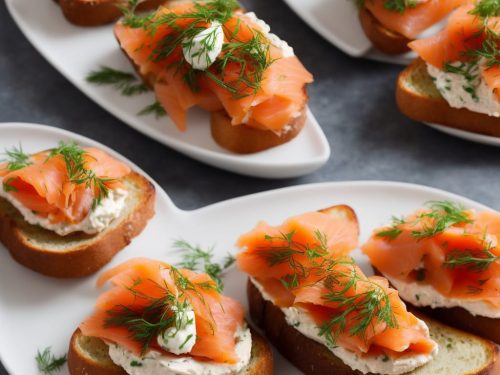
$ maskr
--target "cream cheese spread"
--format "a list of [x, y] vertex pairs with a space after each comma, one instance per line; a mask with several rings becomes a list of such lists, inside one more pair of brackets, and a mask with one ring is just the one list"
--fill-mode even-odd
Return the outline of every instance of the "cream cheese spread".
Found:
[[38, 225], [46, 229], [54, 232], [61, 236], [65, 236], [71, 233], [78, 232], [84, 232], [88, 234], [96, 234], [108, 228], [112, 221], [119, 217], [126, 204], [126, 200], [128, 195], [128, 190], [120, 189], [109, 190], [108, 196], [102, 199], [100, 204], [95, 209], [90, 211], [88, 215], [81, 223], [69, 224], [63, 222], [59, 223], [51, 223], [49, 219], [37, 215], [27, 208], [11, 194], [0, 188], [0, 196], [6, 199], [16, 208], [27, 222], [33, 225]]
[[218, 21], [213, 21], [209, 27], [202, 31], [192, 38], [185, 40], [182, 45], [184, 58], [195, 70], [206, 70], [213, 64], [221, 52], [224, 44], [224, 34], [222, 26]]
[[[429, 74], [434, 80], [435, 85], [449, 105], [454, 108], [465, 108], [477, 113], [481, 113], [496, 117], [500, 117], [500, 103], [492, 88], [490, 88], [480, 74], [481, 66], [480, 63], [475, 66], [472, 66], [467, 77], [463, 74], [455, 73], [442, 70], [437, 68], [431, 64], [427, 64], [427, 69]], [[449, 65], [453, 67], [460, 67], [465, 63], [456, 62]]]
[[[428, 355], [423, 354], [415, 355], [404, 355], [396, 359], [383, 355], [359, 355], [339, 346], [335, 347], [331, 346], [324, 336], [320, 336], [317, 325], [306, 311], [300, 308], [294, 307], [290, 307], [281, 309], [285, 316], [287, 323], [293, 327], [305, 336], [325, 346], [337, 357], [354, 370], [357, 370], [363, 373], [371, 373], [389, 375], [397, 375], [406, 373], [422, 366], [432, 360], [438, 352], [437, 344], [432, 353]], [[262, 286], [252, 278], [252, 283], [258, 288], [264, 299], [273, 302], [271, 297], [267, 294]], [[424, 322], [419, 320], [419, 325], [428, 332], [428, 328]]]
[[[157, 341], [159, 346], [169, 352], [177, 355], [190, 353], [196, 341], [196, 321], [194, 312], [192, 308], [184, 309], [181, 313], [176, 313], [176, 325], [168, 328], [158, 336]], [[173, 310], [176, 310], [174, 306]]]
[[451, 298], [445, 297], [430, 285], [416, 282], [406, 282], [385, 276], [398, 291], [401, 297], [413, 305], [418, 306], [425, 306], [433, 308], [446, 308], [459, 307], [464, 309], [474, 316], [482, 316], [492, 318], [500, 318], [500, 310], [496, 309], [491, 305], [485, 302], [477, 300], [471, 300]]
[[241, 371], [249, 364], [251, 359], [252, 339], [249, 328], [245, 326], [237, 330], [235, 335], [236, 345], [236, 351], [239, 361], [235, 364], [218, 363], [207, 361], [200, 361], [190, 356], [181, 357], [170, 355], [156, 351], [152, 351], [142, 358], [137, 356], [123, 348], [114, 344], [109, 344], [109, 354], [113, 362], [124, 369], [129, 375], [236, 375]]

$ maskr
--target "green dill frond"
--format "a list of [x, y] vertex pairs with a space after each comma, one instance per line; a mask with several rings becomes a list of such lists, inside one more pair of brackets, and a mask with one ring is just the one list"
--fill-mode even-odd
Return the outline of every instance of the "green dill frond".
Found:
[[9, 171], [13, 171], [21, 169], [26, 167], [32, 164], [31, 157], [30, 155], [24, 152], [21, 145], [17, 147], [15, 146], [10, 149], [5, 150], [6, 159], [0, 160], [2, 162], [7, 162], [7, 168]]
[[66, 364], [67, 360], [67, 356], [65, 353], [62, 357], [57, 357], [51, 352], [51, 348], [47, 347], [41, 352], [38, 350], [35, 358], [37, 365], [38, 370], [42, 373], [46, 375], [50, 375], [58, 371]]

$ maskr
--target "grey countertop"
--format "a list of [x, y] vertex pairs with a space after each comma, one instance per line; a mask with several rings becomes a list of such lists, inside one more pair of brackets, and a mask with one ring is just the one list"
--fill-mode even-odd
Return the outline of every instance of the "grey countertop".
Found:
[[[315, 77], [315, 82], [310, 88], [310, 105], [327, 136], [333, 151], [332, 158], [322, 169], [302, 178], [283, 180], [267, 180], [244, 177], [207, 166], [171, 150], [128, 127], [102, 109], [74, 87], [45, 61], [26, 40], [8, 14], [4, 2], [0, 3], [0, 122], [29, 122], [46, 124], [74, 131], [106, 144], [135, 162], [148, 173], [166, 190], [177, 206], [184, 209], [193, 209], [238, 196], [293, 185], [317, 182], [348, 180], [394, 180], [428, 185], [463, 195], [500, 210], [500, 149], [468, 142], [451, 137], [409, 120], [399, 113], [394, 102], [395, 81], [401, 67], [348, 57], [320, 37], [304, 23], [281, 0], [243, 0], [247, 9], [253, 10], [272, 25], [274, 31], [295, 47], [296, 53]], [[0, 375], [6, 375], [0, 364]]]

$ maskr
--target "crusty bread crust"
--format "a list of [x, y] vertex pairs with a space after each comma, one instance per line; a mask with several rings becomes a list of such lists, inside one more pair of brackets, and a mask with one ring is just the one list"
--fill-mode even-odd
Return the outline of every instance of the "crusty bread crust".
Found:
[[[249, 279], [247, 285], [247, 293], [251, 318], [265, 333], [267, 337], [280, 353], [307, 375], [321, 375], [325, 374], [346, 375], [363, 375], [358, 370], [354, 371], [337, 357], [325, 346], [303, 335], [297, 330], [286, 322], [285, 316], [281, 309], [269, 301], [265, 300], [260, 292]], [[496, 345], [484, 339], [482, 343], [490, 353], [489, 359], [485, 362], [483, 367], [474, 373], [466, 375], [494, 375], [496, 370], [495, 366], [498, 349]], [[459, 333], [465, 339], [482, 340], [466, 333]], [[419, 314], [420, 318], [428, 321], [429, 319]], [[447, 329], [454, 330], [452, 327]]]
[[[113, 363], [107, 354], [107, 346], [101, 339], [85, 337], [78, 328], [73, 334], [70, 341], [68, 355], [68, 367], [71, 375], [127, 375], [126, 371], [122, 368]], [[252, 351], [251, 360], [249, 366], [242, 371], [240, 375], [269, 375], [273, 374], [273, 360], [271, 347], [260, 334], [251, 328], [252, 342]]]
[[235, 126], [231, 124], [231, 120], [225, 111], [219, 111], [211, 113], [211, 134], [215, 141], [222, 147], [232, 152], [240, 154], [248, 154], [258, 152], [281, 145], [290, 141], [296, 137], [304, 127], [306, 119], [306, 111], [304, 107], [301, 113], [289, 126], [289, 130], [280, 135], [268, 130], [257, 129], [246, 125], [239, 125]]
[[369, 10], [364, 7], [359, 10], [359, 16], [360, 22], [365, 33], [368, 38], [377, 49], [384, 53], [393, 55], [397, 54], [401, 54], [409, 51], [408, 43], [412, 41], [404, 36], [388, 29], [377, 20]]
[[416, 121], [442, 125], [462, 130], [496, 137], [500, 137], [500, 118], [495, 117], [480, 113], [474, 112], [464, 108], [458, 109], [450, 107], [446, 100], [439, 96], [431, 95], [415, 90], [413, 80], [415, 76], [421, 75], [422, 69], [426, 69], [426, 65], [424, 61], [419, 58], [406, 68], [400, 75], [397, 83], [396, 98], [398, 106], [403, 114]]
[[[126, 179], [141, 188], [140, 200], [128, 216], [117, 220], [122, 220], [118, 224], [98, 234], [91, 236], [80, 244], [64, 251], [51, 251], [37, 246], [24, 232], [19, 222], [8, 214], [0, 210], [0, 241], [6, 246], [13, 258], [21, 264], [35, 271], [45, 275], [60, 278], [74, 278], [86, 276], [96, 272], [111, 260], [116, 254], [130, 243], [132, 239], [141, 233], [150, 218], [154, 215], [155, 197], [155, 188], [146, 178], [133, 171]], [[74, 234], [81, 237], [81, 234]]]
[[[126, 6], [129, 0], [54, 0], [59, 3], [63, 13], [67, 20], [75, 25], [87, 27], [103, 25], [110, 23], [120, 18], [122, 14], [118, 6]], [[137, 9], [140, 11], [145, 11], [154, 9], [161, 5], [166, 0], [145, 0], [139, 4]]]
[[[500, 319], [497, 319], [480, 316], [474, 316], [464, 309], [459, 307], [447, 308], [435, 308], [415, 306], [405, 300], [405, 303], [433, 318], [456, 328], [472, 333], [490, 340], [500, 345]], [[379, 270], [373, 267], [375, 274], [386, 277]], [[405, 298], [400, 295], [403, 300]]]

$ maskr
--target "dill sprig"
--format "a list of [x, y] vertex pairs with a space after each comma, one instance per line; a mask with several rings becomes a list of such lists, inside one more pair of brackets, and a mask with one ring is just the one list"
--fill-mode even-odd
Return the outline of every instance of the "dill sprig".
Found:
[[[105, 327], [125, 327], [130, 333], [132, 339], [142, 345], [142, 354], [145, 354], [150, 347], [152, 342], [167, 329], [173, 327], [177, 330], [181, 329], [182, 322], [186, 320], [185, 314], [192, 308], [187, 297], [188, 291], [206, 305], [206, 301], [198, 289], [211, 290], [217, 290], [215, 283], [193, 283], [188, 279], [176, 268], [172, 266], [167, 270], [177, 289], [177, 294], [175, 295], [171, 292], [167, 285], [161, 285], [156, 283], [151, 280], [146, 281], [153, 283], [164, 294], [158, 298], [152, 297], [140, 291], [138, 288], [144, 281], [140, 279], [135, 280], [131, 287], [127, 288], [134, 296], [137, 301], [146, 301], [147, 305], [137, 304], [133, 306], [118, 305], [107, 311], [107, 317], [105, 320]], [[211, 311], [209, 306], [206, 307]], [[212, 329], [214, 329], [212, 321]]]
[[[265, 258], [271, 267], [284, 264], [288, 265], [290, 273], [279, 279], [287, 289], [294, 289], [313, 275], [313, 282], [303, 287], [311, 287], [322, 283], [328, 292], [321, 297], [327, 302], [335, 303], [337, 310], [332, 318], [318, 326], [320, 336], [324, 336], [331, 345], [335, 345], [338, 335], [346, 331], [348, 320], [353, 318], [355, 323], [347, 331], [352, 336], [356, 335], [366, 338], [366, 330], [376, 321], [384, 321], [388, 327], [397, 327], [397, 323], [388, 294], [381, 286], [362, 275], [358, 273], [353, 259], [347, 256], [337, 257], [330, 254], [328, 250], [328, 240], [325, 234], [319, 231], [314, 232], [315, 243], [309, 244], [304, 244], [294, 240], [295, 232], [282, 233], [278, 236], [265, 236], [265, 240], [269, 242], [269, 246], [259, 249], [260, 254]], [[347, 292], [359, 289], [362, 284], [367, 285], [366, 291], [352, 296]], [[355, 317], [351, 318], [351, 313], [356, 313]]]
[[444, 267], [453, 269], [462, 267], [470, 271], [481, 273], [486, 271], [492, 264], [500, 260], [500, 256], [495, 256], [491, 251], [491, 244], [484, 249], [478, 250], [464, 249], [466, 250], [454, 250], [449, 252], [446, 256], [445, 262], [443, 264]]
[[95, 171], [86, 168], [84, 156], [88, 155], [86, 151], [74, 142], [68, 143], [61, 141], [58, 147], [51, 150], [48, 156], [49, 159], [59, 155], [63, 157], [68, 173], [70, 181], [78, 185], [84, 184], [87, 188], [92, 189], [94, 193], [94, 197], [92, 205], [92, 209], [94, 209], [101, 203], [102, 199], [108, 197], [109, 193], [108, 183], [115, 180], [111, 178], [103, 178], [96, 175]]
[[403, 231], [400, 227], [403, 225], [414, 226], [422, 223], [422, 229], [418, 230], [414, 230], [410, 233], [414, 238], [421, 239], [432, 237], [444, 231], [450, 227], [459, 224], [468, 224], [473, 222], [469, 217], [464, 206], [458, 203], [447, 201], [432, 201], [425, 204], [430, 208], [430, 212], [421, 213], [414, 220], [410, 221], [393, 217], [392, 222], [392, 226], [375, 234], [376, 236], [388, 238], [392, 240], [397, 238]]
[[67, 361], [67, 356], [65, 353], [62, 357], [57, 357], [51, 353], [51, 347], [47, 347], [41, 352], [38, 350], [35, 358], [37, 365], [38, 370], [44, 374], [49, 375], [61, 369]]
[[5, 149], [5, 155], [8, 157], [1, 162], [8, 162], [6, 167], [9, 171], [13, 171], [21, 169], [26, 167], [32, 164], [31, 157], [30, 155], [24, 152], [21, 145], [17, 147], [15, 146], [10, 149]]
[[206, 250], [197, 245], [195, 246], [184, 240], [176, 240], [173, 245], [174, 249], [182, 253], [182, 262], [177, 266], [194, 271], [202, 271], [209, 275], [216, 283], [219, 290], [222, 291], [224, 287], [221, 277], [224, 271], [226, 271], [230, 266], [234, 264], [235, 259], [232, 255], [228, 254], [225, 258], [222, 264], [216, 263], [213, 262], [213, 248], [211, 248]]
[[139, 116], [150, 115], [154, 115], [157, 119], [161, 117], [166, 115], [166, 112], [162, 105], [157, 101], [155, 101], [155, 102], [145, 107], [139, 112], [138, 113]]
[[134, 96], [149, 91], [149, 89], [143, 82], [139, 82], [137, 77], [134, 74], [114, 69], [103, 65], [99, 70], [91, 71], [88, 75], [86, 79], [88, 82], [99, 85], [111, 85], [116, 89], [121, 91], [121, 94], [125, 96]]

